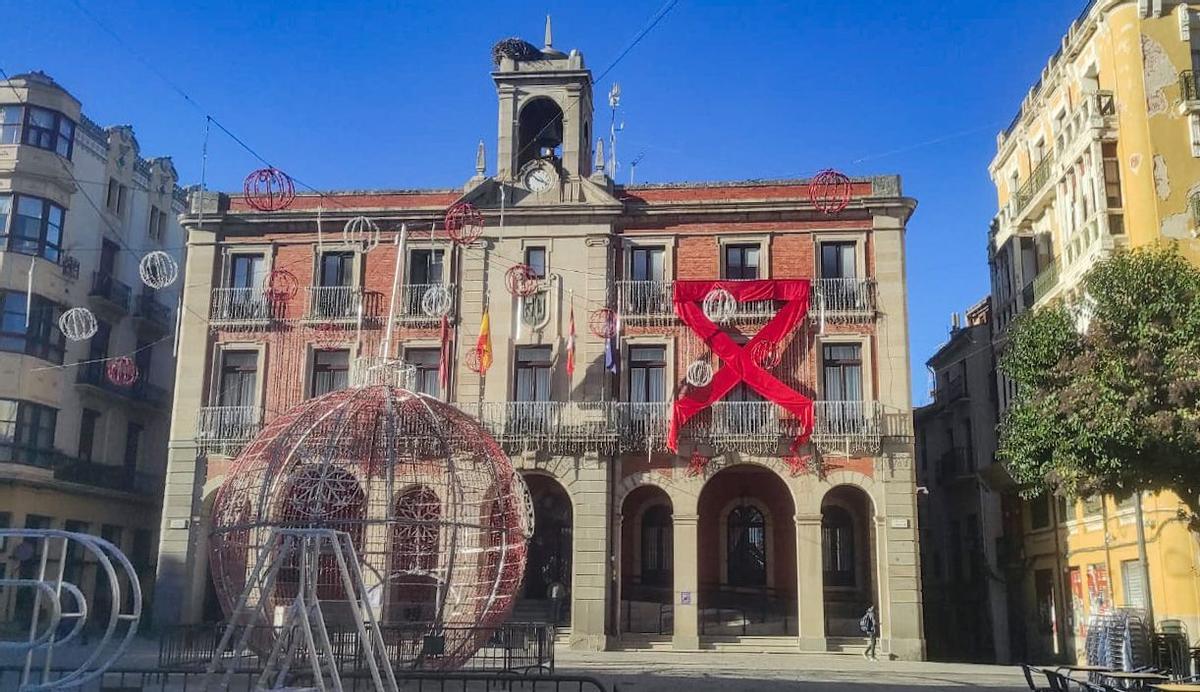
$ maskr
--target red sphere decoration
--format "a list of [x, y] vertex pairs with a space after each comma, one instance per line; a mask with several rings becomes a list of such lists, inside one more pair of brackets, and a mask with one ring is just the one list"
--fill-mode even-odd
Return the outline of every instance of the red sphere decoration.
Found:
[[464, 365], [473, 372], [478, 373], [483, 373], [482, 360], [481, 354], [478, 348], [469, 348], [464, 355]]
[[776, 367], [781, 363], [782, 355], [778, 344], [759, 341], [753, 344], [750, 348], [750, 355], [755, 362], [765, 369], [772, 369]]
[[617, 331], [617, 316], [615, 312], [608, 308], [601, 308], [590, 313], [589, 320], [589, 329], [596, 336], [603, 339], [609, 339], [616, 335]]
[[847, 208], [851, 200], [852, 194], [852, 184], [850, 178], [844, 174], [833, 169], [827, 169], [818, 173], [811, 181], [809, 187], [809, 196], [812, 203], [818, 210], [826, 214], [832, 214], [840, 212]]
[[295, 275], [287, 269], [277, 269], [270, 272], [265, 279], [263, 288], [265, 297], [271, 302], [284, 302], [289, 301], [295, 297], [299, 289], [299, 284]]
[[139, 371], [133, 359], [127, 356], [120, 356], [109, 361], [106, 370], [106, 374], [109, 381], [118, 386], [123, 387], [130, 387], [139, 379]]
[[507, 289], [513, 296], [527, 297], [536, 293], [539, 287], [538, 278], [529, 266], [522, 264], [512, 266], [506, 273], [505, 280]]
[[[239, 601], [273, 527], [334, 529], [348, 533], [362, 574], [379, 576], [376, 618], [383, 627], [398, 626], [395, 668], [455, 669], [467, 662], [510, 615], [519, 592], [527, 556], [526, 522], [531, 506], [516, 469], [479, 422], [448, 404], [384, 384], [339, 390], [304, 402], [270, 422], [233, 462], [213, 504], [210, 564], [217, 595], [227, 616]], [[348, 613], [350, 597], [335, 559], [322, 555], [314, 587], [324, 613]], [[299, 585], [298, 570], [280, 569], [272, 591], [252, 590], [244, 604], [269, 622], [277, 607], [292, 603]], [[440, 653], [430, 653], [420, 644], [429, 636], [444, 638]]]
[[339, 325], [331, 323], [318, 323], [312, 327], [313, 335], [314, 340], [318, 347], [327, 349], [336, 347], [343, 342], [343, 330]]
[[444, 225], [447, 235], [456, 243], [463, 245], [470, 244], [481, 236], [484, 228], [484, 219], [482, 214], [473, 204], [462, 202], [451, 207], [445, 214]]
[[293, 180], [285, 173], [272, 167], [256, 170], [246, 177], [243, 188], [244, 198], [247, 204], [258, 211], [267, 212], [274, 212], [288, 208], [292, 203], [295, 197], [295, 189]]

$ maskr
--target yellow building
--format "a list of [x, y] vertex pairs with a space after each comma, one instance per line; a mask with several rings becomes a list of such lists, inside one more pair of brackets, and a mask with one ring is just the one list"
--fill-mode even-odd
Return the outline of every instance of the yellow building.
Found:
[[[996, 351], [1004, 350], [1006, 325], [1020, 312], [1065, 297], [1078, 296], [1083, 274], [1115, 249], [1175, 241], [1184, 255], [1200, 265], [1200, 70], [1200, 7], [1171, 0], [1092, 0], [1072, 24], [1009, 127], [997, 137], [997, 153], [989, 168], [1000, 204], [989, 237]], [[1013, 652], [1031, 658], [1081, 655], [1085, 619], [1101, 605], [1128, 606], [1146, 602], [1138, 565], [1133, 501], [1110, 498], [1074, 502], [1043, 500], [1031, 503], [1012, 502], [1006, 521], [1025, 538], [1010, 548], [1010, 595], [1014, 597], [1013, 622], [1027, 625], [1013, 628]], [[1143, 500], [1153, 609], [1157, 620], [1182, 619], [1191, 633], [1200, 634], [1200, 586], [1197, 545], [1180, 516], [1178, 498], [1163, 492]], [[1000, 377], [999, 400], [1002, 410], [1013, 397], [1013, 384]]]

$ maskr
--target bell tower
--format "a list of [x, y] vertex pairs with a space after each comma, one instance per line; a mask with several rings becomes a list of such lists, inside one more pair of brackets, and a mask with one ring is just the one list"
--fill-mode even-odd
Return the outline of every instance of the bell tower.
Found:
[[[497, 179], [524, 185], [526, 176], [534, 188], [543, 185], [545, 176], [558, 175], [561, 183], [577, 181], [590, 175], [592, 170], [591, 142], [593, 130], [592, 77], [578, 49], [566, 54], [554, 48], [550, 19], [547, 15], [544, 46], [540, 49], [525, 41], [515, 38], [502, 40], [493, 47], [493, 58], [496, 68], [492, 75], [498, 94], [498, 132]], [[535, 173], [533, 169], [542, 169], [544, 173]]]

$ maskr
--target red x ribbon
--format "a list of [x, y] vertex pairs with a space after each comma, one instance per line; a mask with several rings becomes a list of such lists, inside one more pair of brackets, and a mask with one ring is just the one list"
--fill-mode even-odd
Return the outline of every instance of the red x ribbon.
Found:
[[[753, 356], [756, 344], [778, 344], [805, 318], [809, 303], [810, 281], [803, 279], [789, 280], [719, 281], [676, 281], [674, 287], [674, 305], [677, 314], [684, 323], [691, 327], [721, 360], [722, 365], [708, 386], [690, 389], [674, 403], [667, 444], [672, 451], [677, 451], [679, 431], [685, 423], [698, 413], [723, 397], [741, 382], [794, 415], [802, 428], [793, 448], [805, 442], [813, 428], [813, 402], [766, 371]], [[784, 305], [768, 323], [743, 346], [736, 343], [732, 338], [705, 315], [700, 303], [714, 289], [726, 289], [739, 303], [768, 300], [783, 301]]]

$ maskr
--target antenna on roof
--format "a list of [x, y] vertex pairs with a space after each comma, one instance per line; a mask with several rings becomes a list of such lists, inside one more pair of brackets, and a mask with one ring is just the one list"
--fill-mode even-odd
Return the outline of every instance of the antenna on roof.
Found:
[[646, 152], [644, 151], [639, 152], [630, 163], [630, 169], [629, 184], [631, 187], [634, 183], [634, 179], [636, 167], [644, 158]]
[[617, 112], [620, 106], [621, 90], [619, 83], [613, 83], [608, 95], [608, 99], [611, 111], [610, 128], [610, 158], [609, 173], [611, 178], [616, 179], [618, 166], [617, 155], [616, 134], [624, 129], [624, 122], [617, 126]]

